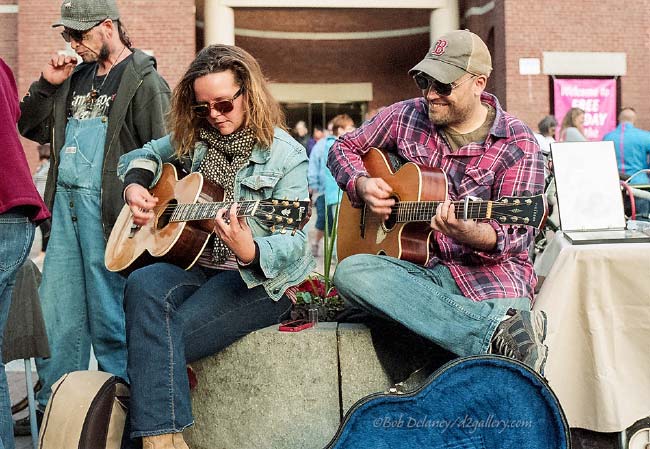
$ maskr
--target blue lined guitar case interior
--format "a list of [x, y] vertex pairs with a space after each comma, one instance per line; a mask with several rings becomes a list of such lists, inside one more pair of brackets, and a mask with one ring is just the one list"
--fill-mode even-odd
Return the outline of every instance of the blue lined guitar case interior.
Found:
[[367, 396], [356, 403], [348, 412], [336, 435], [326, 449], [546, 449], [563, 449], [571, 447], [568, 424], [557, 398], [543, 378], [523, 364], [501, 356], [484, 355], [457, 359], [448, 363], [429, 377], [422, 387], [412, 393], [400, 395], [383, 393]]

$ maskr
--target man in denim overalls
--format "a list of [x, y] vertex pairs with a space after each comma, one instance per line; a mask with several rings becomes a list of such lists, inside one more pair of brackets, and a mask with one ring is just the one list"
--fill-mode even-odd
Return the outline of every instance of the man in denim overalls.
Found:
[[[126, 378], [126, 353], [123, 302], [124, 279], [118, 274], [107, 271], [104, 265], [105, 243], [123, 203], [121, 196], [122, 185], [115, 173], [118, 159], [121, 155], [165, 134], [164, 117], [169, 104], [170, 88], [156, 71], [155, 59], [132, 47], [114, 0], [65, 0], [61, 7], [61, 19], [53, 27], [63, 27], [62, 36], [84, 62], [77, 66], [77, 57], [54, 55], [21, 103], [22, 117], [18, 127], [24, 136], [41, 143], [50, 142], [52, 149], [52, 160], [44, 198], [53, 213], [51, 236], [45, 260], [40, 295], [52, 354], [51, 358], [36, 360], [43, 387], [37, 395], [39, 409], [44, 410], [50, 395], [52, 385], [65, 373], [88, 368], [91, 344], [101, 370]], [[29, 429], [28, 422], [17, 422], [16, 433]]]

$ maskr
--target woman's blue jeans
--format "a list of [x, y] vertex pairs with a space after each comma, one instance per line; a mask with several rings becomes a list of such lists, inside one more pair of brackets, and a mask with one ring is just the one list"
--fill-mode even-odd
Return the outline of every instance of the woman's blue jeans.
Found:
[[358, 254], [347, 258], [337, 265], [333, 283], [346, 301], [346, 308], [358, 309], [371, 315], [395, 321], [447, 350], [460, 356], [483, 354], [487, 352], [496, 328], [510, 308], [530, 310], [530, 301], [526, 298], [498, 299], [475, 302], [462, 295], [448, 268], [441, 264], [428, 268], [388, 256]]
[[[0, 215], [0, 350], [2, 346], [2, 341], [10, 307], [17, 272], [29, 254], [35, 231], [35, 226], [24, 213], [14, 209]], [[9, 392], [4, 365], [0, 356], [0, 449], [14, 449], [13, 425]]]
[[128, 373], [131, 384], [130, 421], [132, 438], [179, 432], [193, 423], [186, 364], [221, 351], [240, 338], [254, 331], [279, 322], [290, 313], [291, 302], [285, 295], [277, 302], [270, 299], [263, 287], [247, 288], [238, 271], [219, 271], [197, 268], [187, 271], [171, 264], [159, 263], [134, 271], [127, 280], [125, 303], [128, 355]]

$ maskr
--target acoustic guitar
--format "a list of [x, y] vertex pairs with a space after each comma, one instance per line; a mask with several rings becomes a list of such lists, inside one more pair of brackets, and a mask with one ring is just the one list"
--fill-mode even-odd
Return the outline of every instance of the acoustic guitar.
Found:
[[[161, 178], [151, 191], [152, 195], [158, 198], [158, 205], [153, 209], [155, 217], [142, 227], [134, 225], [129, 205], [125, 205], [119, 215], [108, 240], [105, 255], [105, 265], [109, 271], [127, 274], [136, 269], [155, 262], [169, 262], [186, 269], [191, 268], [196, 262], [210, 239], [214, 225], [213, 220], [219, 209], [231, 207], [234, 202], [223, 202], [223, 189], [209, 182], [198, 172], [192, 173], [179, 180], [174, 165], [164, 164]], [[237, 217], [253, 217], [270, 228], [272, 232], [290, 230], [294, 231], [303, 227], [310, 217], [310, 202], [270, 199], [254, 201], [238, 201]]]
[[[396, 170], [387, 155], [379, 149], [373, 148], [363, 158], [364, 165], [371, 177], [380, 177], [394, 189], [392, 195], [396, 202], [388, 219], [384, 220], [364, 205], [360, 208], [353, 208], [346, 194], [342, 197], [339, 212], [337, 234], [337, 249], [339, 261], [355, 254], [382, 254], [424, 265], [430, 260], [429, 244], [433, 233], [430, 222], [439, 204], [447, 198], [447, 180], [445, 172], [438, 168], [423, 167], [411, 162], [406, 163]], [[544, 224], [547, 214], [547, 204], [544, 194], [525, 197], [504, 197], [496, 201], [470, 200], [454, 201], [456, 216], [462, 219], [485, 220], [495, 220], [501, 224], [519, 226], [540, 228]], [[518, 232], [527, 232], [522, 228]]]

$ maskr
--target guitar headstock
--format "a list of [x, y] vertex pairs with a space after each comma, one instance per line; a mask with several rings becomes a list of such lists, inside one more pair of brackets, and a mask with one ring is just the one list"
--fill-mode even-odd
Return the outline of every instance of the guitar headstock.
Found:
[[311, 214], [311, 201], [285, 200], [271, 199], [269, 200], [260, 201], [254, 215], [257, 219], [273, 229], [281, 229], [284, 233], [287, 229], [295, 231], [303, 228], [305, 224], [309, 221]]
[[548, 209], [545, 195], [539, 193], [539, 195], [519, 197], [503, 197], [496, 201], [492, 202], [492, 207], [490, 217], [500, 223], [507, 225], [523, 225], [537, 228], [541, 228], [544, 224], [547, 217]]

